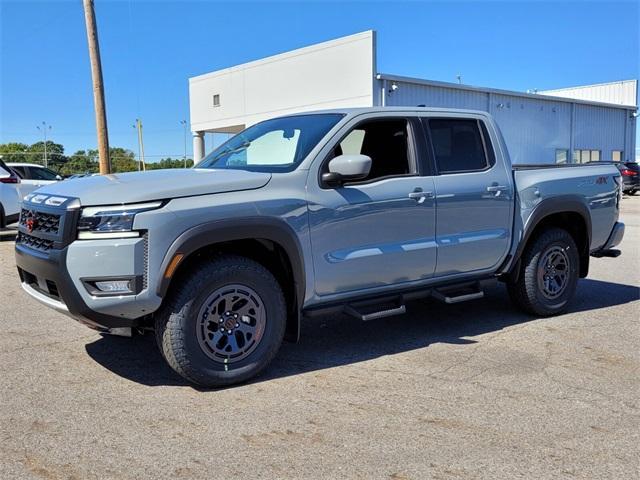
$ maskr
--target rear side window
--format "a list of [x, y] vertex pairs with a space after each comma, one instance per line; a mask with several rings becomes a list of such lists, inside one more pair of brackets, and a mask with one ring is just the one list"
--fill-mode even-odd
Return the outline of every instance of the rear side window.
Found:
[[440, 173], [451, 173], [483, 170], [490, 166], [485, 149], [484, 143], [478, 121], [471, 119], [430, 119], [428, 122], [430, 135], [437, 167]]
[[28, 168], [30, 174], [30, 178], [37, 180], [42, 180], [53, 181], [57, 180], [57, 175], [52, 171], [45, 168], [33, 167]]
[[10, 168], [14, 171], [22, 178], [25, 179], [30, 179], [30, 176], [27, 174], [26, 169], [25, 167], [19, 166], [15, 166]]

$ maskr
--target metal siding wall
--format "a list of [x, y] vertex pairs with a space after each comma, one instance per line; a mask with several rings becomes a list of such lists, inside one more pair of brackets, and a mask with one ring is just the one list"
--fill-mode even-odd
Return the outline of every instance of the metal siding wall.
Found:
[[580, 104], [575, 104], [576, 115], [574, 129], [574, 149], [586, 149], [601, 150], [601, 160], [611, 160], [612, 156], [612, 150], [624, 150], [626, 155], [626, 151], [629, 147], [625, 142], [625, 118], [628, 113], [627, 111], [618, 109]]
[[629, 80], [625, 81], [615, 82], [604, 84], [581, 86], [570, 88], [541, 91], [537, 92], [540, 94], [554, 96], [615, 104], [628, 105], [637, 105], [637, 80]]
[[415, 106], [423, 104], [429, 107], [456, 108], [464, 109], [487, 110], [487, 94], [482, 92], [476, 92], [439, 87], [388, 81], [388, 88], [394, 83], [398, 84], [399, 89], [387, 94], [386, 98], [387, 106]]
[[493, 94], [492, 98], [491, 113], [502, 130], [513, 164], [555, 163], [556, 148], [569, 150], [571, 146], [571, 104], [566, 102], [557, 102], [503, 95]]
[[627, 138], [626, 136], [627, 143], [625, 151], [625, 160], [631, 162], [640, 160], [637, 156], [640, 152], [636, 151], [636, 138], [637, 118], [631, 116], [631, 112], [627, 112], [628, 116], [627, 125]]
[[[401, 82], [395, 82], [399, 88], [386, 96], [387, 106], [416, 106], [422, 104], [429, 107], [472, 109], [491, 112], [503, 133], [513, 163], [555, 163], [555, 149], [570, 149], [571, 104], [567, 102], [558, 102], [539, 99], [531, 99], [485, 92], [481, 92]], [[393, 82], [388, 81], [389, 88]]]

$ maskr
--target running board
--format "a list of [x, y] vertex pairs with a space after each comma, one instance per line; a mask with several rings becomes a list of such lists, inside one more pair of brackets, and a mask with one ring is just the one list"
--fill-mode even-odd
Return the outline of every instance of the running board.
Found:
[[484, 297], [484, 291], [481, 290], [478, 282], [473, 284], [470, 284], [465, 287], [454, 287], [447, 289], [437, 289], [432, 292], [432, 296], [438, 300], [448, 304], [454, 304], [472, 300], [479, 299]]
[[400, 315], [406, 313], [406, 308], [404, 304], [402, 304], [397, 306], [383, 310], [376, 310], [368, 312], [361, 312], [351, 305], [347, 305], [343, 311], [348, 314], [363, 321], [369, 321], [391, 316]]

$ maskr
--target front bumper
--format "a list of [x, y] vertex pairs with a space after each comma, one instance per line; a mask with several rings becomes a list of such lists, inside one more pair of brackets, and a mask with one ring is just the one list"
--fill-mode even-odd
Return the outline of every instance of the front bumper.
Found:
[[[149, 288], [148, 247], [148, 233], [136, 238], [101, 240], [76, 240], [76, 227], [79, 214], [79, 201], [55, 197], [59, 201], [64, 200], [61, 205], [47, 205], [46, 201], [34, 202], [25, 201], [22, 209], [15, 249], [16, 266], [25, 292], [47, 306], [63, 313], [94, 329], [105, 330], [145, 326], [147, 318], [161, 305], [161, 298], [156, 295], [155, 290]], [[91, 281], [110, 280], [124, 277], [135, 279], [136, 291], [125, 295], [109, 295], [98, 293], [91, 286]]]
[[89, 306], [83, 297], [81, 292], [70, 276], [66, 267], [67, 248], [43, 253], [17, 243], [15, 248], [16, 262], [22, 285], [23, 290], [32, 297], [45, 305], [69, 316], [91, 328], [104, 331], [116, 328], [143, 326], [142, 318], [127, 318], [122, 315], [113, 315], [102, 313]]

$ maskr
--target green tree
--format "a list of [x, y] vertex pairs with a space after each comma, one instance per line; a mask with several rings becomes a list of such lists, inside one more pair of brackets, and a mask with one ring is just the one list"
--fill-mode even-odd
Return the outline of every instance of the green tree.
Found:
[[31, 157], [29, 154], [29, 148], [30, 148], [27, 144], [15, 142], [11, 142], [4, 144], [0, 144], [0, 153], [4, 162], [29, 162]]
[[[48, 139], [46, 146], [47, 146], [47, 163], [49, 168], [60, 173], [68, 158], [64, 154], [64, 146], [56, 143]], [[44, 165], [44, 158], [45, 144], [41, 141], [33, 144], [28, 148], [30, 155], [29, 162]]]
[[[157, 162], [146, 163], [146, 169], [149, 170], [163, 169], [184, 168], [184, 159], [180, 158], [176, 159], [169, 157], [164, 158]], [[193, 160], [187, 158], [187, 168], [193, 167]]]
[[62, 175], [68, 175], [88, 173], [97, 173], [99, 170], [97, 150], [79, 150], [72, 155], [64, 165], [61, 170]]
[[136, 171], [138, 170], [138, 163], [134, 153], [130, 150], [119, 147], [110, 147], [111, 173], [118, 173]]

